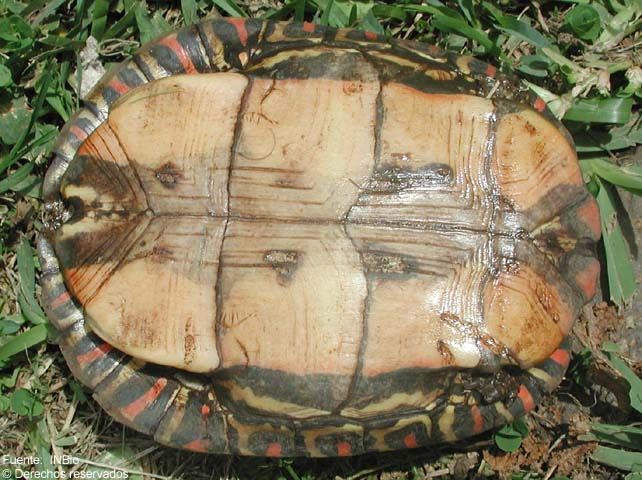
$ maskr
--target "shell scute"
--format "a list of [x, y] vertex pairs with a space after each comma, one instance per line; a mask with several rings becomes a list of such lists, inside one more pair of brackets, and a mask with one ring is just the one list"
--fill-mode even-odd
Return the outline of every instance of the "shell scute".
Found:
[[418, 448], [430, 444], [432, 435], [432, 424], [431, 417], [417, 412], [414, 416], [412, 414], [400, 419], [378, 420], [372, 420], [368, 422], [367, 426], [365, 443], [367, 451], [376, 451], [397, 450], [409, 448]]
[[243, 69], [248, 66], [260, 44], [261, 38], [269, 22], [252, 19], [231, 19], [222, 21], [217, 20], [201, 22], [197, 28], [214, 71], [227, 71], [231, 69]]
[[157, 80], [171, 75], [204, 73], [216, 70], [206, 52], [206, 47], [203, 43], [197, 26], [191, 26], [160, 38], [142, 47], [134, 56], [132, 60], [148, 81]]
[[126, 358], [125, 354], [113, 348], [101, 338], [92, 333], [87, 333], [81, 322], [59, 335], [58, 342], [69, 367], [76, 378], [91, 389], [95, 388], [100, 384], [113, 372], [120, 367], [121, 362]]
[[357, 455], [365, 452], [364, 439], [364, 427], [360, 424], [344, 421], [346, 420], [311, 420], [313, 421], [304, 422], [299, 433], [305, 442], [305, 448], [312, 456], [319, 457], [328, 456], [326, 457]]
[[136, 430], [152, 436], [168, 410], [174, 397], [178, 393], [180, 386], [178, 382], [166, 376], [160, 371], [152, 367], [146, 367], [145, 364], [135, 359], [124, 361], [94, 388], [93, 398], [104, 408], [109, 412], [120, 422]]
[[208, 394], [211, 392], [194, 390], [188, 387], [182, 387], [175, 396], [157, 428], [154, 434], [154, 439], [163, 444], [172, 446], [177, 445], [188, 450], [203, 452], [230, 453], [227, 431], [227, 420], [215, 396]]

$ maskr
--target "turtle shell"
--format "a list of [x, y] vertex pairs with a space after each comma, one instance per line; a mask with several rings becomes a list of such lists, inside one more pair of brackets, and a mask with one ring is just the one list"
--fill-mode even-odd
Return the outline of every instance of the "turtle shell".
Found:
[[572, 141], [562, 126], [547, 112], [543, 102], [477, 59], [449, 55], [432, 46], [388, 39], [368, 32], [271, 21], [230, 19], [209, 20], [153, 42], [105, 76], [62, 131], [44, 186], [52, 233], [38, 242], [43, 266], [43, 302], [60, 335], [60, 346], [74, 375], [93, 390], [95, 399], [117, 420], [168, 445], [204, 452], [275, 456], [343, 456], [457, 440], [490, 429], [528, 411], [561, 380], [569, 359], [566, 337], [581, 307], [594, 295], [599, 269], [594, 247], [601, 231], [596, 203], [584, 187]]

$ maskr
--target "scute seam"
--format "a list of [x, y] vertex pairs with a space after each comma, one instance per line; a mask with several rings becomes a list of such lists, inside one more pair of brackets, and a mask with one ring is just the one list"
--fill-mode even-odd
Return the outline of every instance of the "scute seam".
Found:
[[139, 184], [140, 188], [143, 193], [145, 201], [146, 210], [151, 211], [156, 217], [156, 213], [153, 209], [151, 205], [149, 195], [145, 188], [141, 178], [137, 169], [136, 168], [134, 163], [131, 158], [129, 153], [125, 147], [118, 134], [117, 131], [112, 128], [108, 119], [104, 123], [108, 126], [117, 142], [119, 146], [123, 152], [134, 175]]
[[[361, 378], [363, 369], [365, 350], [367, 346], [368, 328], [368, 320], [371, 290], [371, 282], [367, 275], [363, 255], [359, 250], [355, 241], [348, 231], [348, 223], [352, 210], [359, 201], [357, 196], [356, 202], [348, 209], [343, 220], [343, 229], [346, 236], [352, 244], [354, 249], [358, 252], [363, 273], [366, 283], [366, 293], [363, 303], [362, 332], [357, 355], [357, 361], [345, 399], [338, 405], [332, 413], [338, 415], [350, 402], [354, 395], [354, 391], [358, 382]], [[373, 63], [363, 52], [359, 52], [361, 56], [374, 70], [377, 74], [379, 89], [376, 97], [375, 106], [374, 139], [373, 160], [373, 169], [376, 169], [380, 161], [381, 151], [381, 131], [383, 123], [383, 83], [380, 72]]]
[[215, 331], [216, 347], [219, 358], [219, 366], [223, 364], [222, 339], [222, 314], [221, 309], [223, 301], [221, 289], [222, 285], [222, 256], [226, 238], [227, 231], [230, 219], [231, 197], [230, 186], [232, 175], [234, 159], [237, 153], [243, 116], [247, 108], [250, 93], [253, 86], [253, 77], [246, 75], [248, 81], [240, 101], [234, 128], [232, 144], [230, 150], [230, 155], [228, 169], [228, 175], [226, 187], [227, 199], [225, 222], [221, 238], [221, 244], [218, 257], [217, 276], [215, 287], [215, 306], [216, 304]]

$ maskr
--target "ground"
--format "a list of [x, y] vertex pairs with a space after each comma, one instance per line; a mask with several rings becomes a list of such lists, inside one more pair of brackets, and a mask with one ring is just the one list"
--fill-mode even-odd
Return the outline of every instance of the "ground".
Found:
[[[589, 1], [582, 7], [556, 1], [518, 5], [507, 2], [373, 2], [340, 1], [194, 0], [154, 5], [128, 1], [63, 2], [54, 0], [23, 3], [9, 0], [0, 4], [0, 141], [0, 407], [0, 471], [9, 465], [10, 474], [19, 466], [9, 464], [3, 455], [41, 462], [22, 468], [54, 478], [55, 472], [95, 472], [94, 476], [124, 472], [130, 478], [358, 479], [494, 478], [577, 479], [639, 478], [633, 472], [642, 466], [640, 421], [642, 357], [642, 299], [632, 295], [642, 275], [639, 253], [642, 243], [642, 162], [640, 109], [641, 8], [637, 1]], [[503, 433], [512, 441], [526, 435], [514, 452], [491, 432], [457, 444], [337, 460], [283, 459], [279, 460], [199, 455], [163, 447], [111, 420], [72, 377], [55, 343], [55, 337], [37, 303], [39, 270], [31, 250], [43, 216], [39, 187], [50, 158], [51, 142], [89, 83], [101, 76], [107, 64], [121, 60], [140, 44], [168, 29], [207, 15], [244, 15], [305, 19], [338, 26], [353, 25], [394, 36], [431, 42], [460, 53], [472, 53], [526, 79], [572, 132], [579, 150], [585, 177], [601, 208], [605, 238], [600, 248], [603, 270], [602, 287], [594, 302], [585, 308], [573, 331], [573, 362], [561, 386], [528, 416]], [[52, 455], [69, 455], [65, 465], [50, 464]], [[618, 195], [611, 184], [621, 185]]]

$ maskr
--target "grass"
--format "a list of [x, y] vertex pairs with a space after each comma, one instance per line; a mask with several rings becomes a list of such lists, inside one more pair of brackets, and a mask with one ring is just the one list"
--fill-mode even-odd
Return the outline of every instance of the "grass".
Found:
[[[305, 480], [326, 478], [413, 479], [453, 476], [476, 478], [559, 478], [579, 472], [594, 477], [623, 474], [638, 479], [642, 464], [640, 427], [626, 425], [640, 419], [642, 393], [641, 380], [611, 344], [603, 351], [591, 345], [575, 359], [563, 391], [580, 399], [592, 396], [591, 373], [603, 362], [630, 398], [618, 425], [604, 424], [598, 413], [582, 404], [584, 415], [592, 425], [583, 432], [572, 421], [562, 428], [553, 413], [562, 397], [550, 399], [537, 414], [504, 429], [495, 445], [489, 434], [468, 442], [425, 450], [366, 456], [345, 460], [277, 460], [207, 457], [162, 448], [112, 422], [71, 377], [53, 340], [55, 335], [38, 303], [38, 265], [33, 248], [36, 232], [42, 228], [40, 188], [56, 133], [79, 105], [78, 91], [85, 91], [91, 78], [156, 36], [209, 15], [255, 16], [283, 20], [309, 20], [334, 26], [363, 28], [395, 37], [425, 41], [459, 53], [472, 54], [522, 77], [569, 129], [574, 137], [587, 184], [599, 203], [602, 216], [602, 248], [607, 274], [605, 297], [618, 308], [630, 303], [636, 288], [636, 281], [619, 191], [642, 193], [642, 169], [625, 160], [642, 140], [641, 100], [642, 96], [642, 4], [637, 0], [554, 1], [529, 3], [454, 1], [394, 2], [338, 0], [189, 0], [152, 4], [130, 0], [35, 0], [30, 2], [0, 1], [0, 325], [0, 454], [38, 457], [40, 464], [29, 467], [44, 472], [86, 470], [100, 472], [102, 468], [127, 470], [130, 478], [206, 478], [227, 477]], [[81, 462], [54, 466], [51, 455], [71, 454]], [[576, 458], [577, 470], [565, 468], [561, 445]], [[538, 461], [536, 446], [546, 444], [552, 449]], [[542, 441], [542, 424], [548, 436]]]

